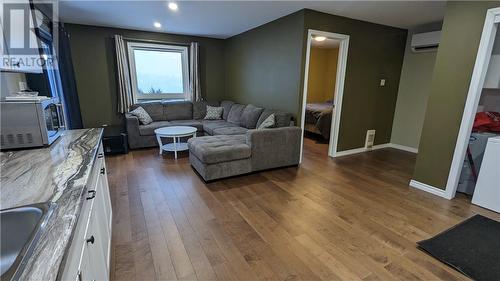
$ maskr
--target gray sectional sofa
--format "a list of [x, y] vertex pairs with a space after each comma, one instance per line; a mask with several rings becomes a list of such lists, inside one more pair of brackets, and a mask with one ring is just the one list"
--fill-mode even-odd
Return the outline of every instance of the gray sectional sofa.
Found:
[[[194, 102], [182, 101], [180, 102], [153, 102], [140, 104], [153, 119], [153, 123], [142, 126], [136, 116], [125, 114], [129, 145], [131, 149], [158, 146], [154, 130], [161, 127], [182, 125], [196, 127], [198, 130], [196, 138], [189, 139], [188, 143], [190, 164], [206, 181], [248, 173], [255, 171], [279, 167], [295, 165], [299, 164], [301, 132], [300, 128], [293, 126], [292, 115], [281, 111], [261, 108], [255, 106], [238, 104], [230, 101], [214, 102]], [[222, 120], [204, 120], [207, 105], [224, 107]], [[266, 129], [256, 129], [271, 114], [275, 115], [275, 127]], [[131, 110], [135, 109], [138, 105], [133, 105]]]

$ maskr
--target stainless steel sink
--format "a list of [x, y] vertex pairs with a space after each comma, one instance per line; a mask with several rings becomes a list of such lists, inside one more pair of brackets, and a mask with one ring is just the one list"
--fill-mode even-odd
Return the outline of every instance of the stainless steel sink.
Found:
[[52, 206], [48, 204], [34, 204], [25, 206], [2, 210], [0, 212], [0, 233], [1, 231], [0, 242], [1, 278], [3, 280], [17, 279], [16, 276], [21, 272], [25, 265], [27, 259], [31, 254], [35, 245], [38, 241], [40, 235], [43, 230], [52, 210]]

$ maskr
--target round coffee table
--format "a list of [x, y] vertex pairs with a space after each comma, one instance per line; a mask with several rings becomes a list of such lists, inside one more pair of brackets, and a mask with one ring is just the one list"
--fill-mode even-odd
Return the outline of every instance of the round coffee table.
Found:
[[[197, 128], [189, 126], [171, 126], [169, 127], [165, 127], [159, 128], [154, 131], [156, 135], [159, 146], [159, 154], [161, 155], [163, 151], [174, 152], [175, 158], [177, 160], [177, 152], [187, 150], [188, 146], [186, 142], [181, 142], [180, 139], [182, 137], [196, 137]], [[161, 138], [173, 138], [173, 143], [163, 144]]]

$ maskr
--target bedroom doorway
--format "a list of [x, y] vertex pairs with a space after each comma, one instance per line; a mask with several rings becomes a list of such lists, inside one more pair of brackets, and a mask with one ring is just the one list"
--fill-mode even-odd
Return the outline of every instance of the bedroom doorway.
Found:
[[308, 147], [313, 146], [316, 153], [324, 153], [331, 157], [336, 157], [339, 125], [347, 59], [347, 53], [349, 42], [349, 36], [345, 35], [315, 30], [309, 30], [307, 43], [303, 97], [302, 105], [301, 126], [303, 129], [301, 158], [302, 158], [304, 143], [307, 142]]

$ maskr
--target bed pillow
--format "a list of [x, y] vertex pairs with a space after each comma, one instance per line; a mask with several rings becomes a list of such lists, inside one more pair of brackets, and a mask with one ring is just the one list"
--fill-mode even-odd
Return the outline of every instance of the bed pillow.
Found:
[[223, 112], [223, 107], [216, 107], [206, 105], [206, 115], [204, 119], [207, 120], [220, 120], [222, 116]]
[[271, 114], [259, 125], [258, 129], [260, 129], [271, 128], [275, 126], [275, 115], [273, 114]]
[[135, 109], [129, 112], [129, 113], [138, 118], [141, 124], [146, 125], [152, 123], [153, 121], [149, 114], [141, 107], [140, 106]]

